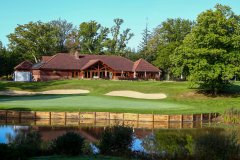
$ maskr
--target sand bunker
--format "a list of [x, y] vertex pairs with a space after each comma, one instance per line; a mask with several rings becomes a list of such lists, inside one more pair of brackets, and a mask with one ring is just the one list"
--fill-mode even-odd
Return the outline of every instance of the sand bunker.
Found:
[[161, 93], [147, 94], [139, 92], [134, 91], [130, 91], [124, 90], [126, 91], [113, 91], [106, 94], [104, 95], [113, 96], [117, 96], [128, 97], [132, 98], [147, 99], [163, 99], [167, 97], [166, 95]]
[[0, 91], [0, 95], [9, 95], [13, 96], [16, 95], [30, 95], [45, 94], [85, 94], [90, 92], [87, 90], [83, 90], [77, 89], [75, 90], [51, 90], [39, 92], [35, 92], [23, 91], [16, 91], [12, 90]]

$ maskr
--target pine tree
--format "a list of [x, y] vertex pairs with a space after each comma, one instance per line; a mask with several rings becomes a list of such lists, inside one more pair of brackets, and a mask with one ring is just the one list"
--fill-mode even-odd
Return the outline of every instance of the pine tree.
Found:
[[142, 40], [139, 45], [138, 49], [140, 54], [142, 54], [144, 59], [148, 58], [147, 57], [147, 49], [148, 43], [150, 36], [150, 32], [148, 28], [148, 23], [146, 23], [146, 26], [142, 33]]

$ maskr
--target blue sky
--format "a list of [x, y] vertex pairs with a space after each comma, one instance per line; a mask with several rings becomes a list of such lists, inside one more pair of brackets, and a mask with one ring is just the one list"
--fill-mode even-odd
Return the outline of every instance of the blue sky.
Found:
[[121, 18], [125, 20], [123, 28], [130, 28], [135, 35], [129, 43], [129, 46], [136, 49], [141, 40], [141, 35], [142, 31], [145, 27], [146, 22], [146, 18], [148, 18], [149, 28], [152, 29], [159, 25], [160, 23], [168, 18], [179, 18], [177, 17], [193, 20], [195, 20], [198, 14], [207, 9], [211, 9], [218, 3], [231, 6], [235, 13], [240, 14], [240, 0], [0, 0], [0, 39], [5, 46], [9, 43], [6, 37], [9, 33], [13, 32], [17, 24], [24, 24], [33, 21], [39, 21], [47, 22], [51, 20], [61, 18], [73, 23], [76, 26], [85, 21], [95, 20], [105, 26], [110, 28], [113, 24], [113, 18]]

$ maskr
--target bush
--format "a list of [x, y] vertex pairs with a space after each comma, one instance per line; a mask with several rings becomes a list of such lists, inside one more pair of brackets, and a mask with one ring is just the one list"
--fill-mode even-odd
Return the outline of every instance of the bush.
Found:
[[191, 155], [192, 155], [193, 149], [192, 151], [194, 141], [192, 135], [186, 132], [179, 130], [169, 130], [165, 131], [160, 131], [155, 133], [156, 146], [159, 152], [160, 151], [161, 153], [165, 153], [164, 156], [165, 157], [176, 159], [180, 159], [184, 157], [185, 158]]
[[132, 128], [128, 127], [120, 126], [116, 126], [112, 127], [107, 127], [102, 134], [100, 141], [99, 149], [101, 154], [118, 155], [128, 154], [131, 152], [130, 147], [132, 146], [133, 138], [133, 132]]
[[59, 137], [53, 141], [53, 148], [54, 152], [59, 153], [57, 154], [70, 155], [77, 155], [81, 154], [84, 146], [84, 140], [79, 134], [72, 132], [67, 132], [67, 133]]
[[40, 134], [37, 132], [31, 132], [27, 133], [21, 132], [16, 135], [16, 136], [10, 143], [10, 147], [12, 151], [11, 154], [12, 157], [16, 157], [12, 159], [27, 159], [27, 158], [40, 155], [41, 151], [41, 144], [42, 142]]
[[53, 141], [43, 141], [41, 145], [41, 154], [45, 156], [48, 155], [53, 155], [54, 154], [53, 147]]
[[231, 123], [240, 123], [240, 111], [239, 109], [231, 108], [229, 109], [228, 109], [224, 112], [223, 116], [224, 120], [224, 122]]
[[206, 134], [201, 136], [196, 139], [195, 150], [195, 155], [197, 159], [202, 159], [221, 160], [230, 159], [232, 159], [230, 160], [239, 159], [239, 147], [236, 136], [235, 134], [227, 135], [220, 132], [210, 132]]
[[10, 156], [12, 151], [10, 147], [6, 144], [4, 144], [0, 143], [0, 156], [2, 160], [6, 160], [11, 159], [13, 158], [9, 158], [12, 156]]

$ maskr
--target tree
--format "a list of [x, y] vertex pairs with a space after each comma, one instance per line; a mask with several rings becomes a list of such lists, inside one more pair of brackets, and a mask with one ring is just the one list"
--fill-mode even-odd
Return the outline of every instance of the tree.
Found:
[[150, 32], [148, 28], [148, 24], [146, 22], [146, 26], [142, 33], [142, 41], [140, 42], [139, 49], [139, 54], [141, 54], [144, 59], [147, 59], [148, 52], [147, 48], [150, 37]]
[[127, 47], [127, 44], [129, 41], [134, 35], [134, 34], [130, 32], [132, 30], [128, 28], [122, 31], [122, 34], [121, 31], [121, 25], [122, 25], [124, 21], [121, 19], [118, 18], [113, 20], [115, 24], [110, 30], [112, 38], [107, 40], [105, 44], [106, 44], [107, 52], [111, 54], [124, 55]]
[[21, 61], [20, 58], [21, 57], [18, 57], [15, 53], [8, 50], [7, 49], [7, 48], [3, 46], [1, 40], [0, 42], [0, 63], [1, 61], [0, 66], [0, 78], [1, 76], [5, 76], [7, 77], [12, 74], [15, 66]]
[[81, 23], [78, 30], [74, 30], [69, 36], [67, 43], [69, 48], [70, 48], [73, 50], [78, 50], [82, 53], [99, 54], [100, 54], [103, 52], [105, 43], [106, 40], [109, 32], [109, 29], [105, 27], [102, 27], [101, 24], [100, 24], [95, 21], [91, 21], [89, 22], [85, 22]]
[[1, 76], [5, 75], [5, 71], [6, 71], [5, 67], [6, 59], [5, 52], [5, 48], [3, 46], [1, 40], [0, 43], [0, 63], [1, 61], [0, 66], [0, 76]]
[[151, 37], [151, 42], [149, 42], [150, 46], [148, 47], [153, 47], [153, 52], [157, 53], [156, 58], [153, 62], [155, 65], [160, 67], [167, 76], [167, 80], [169, 80], [169, 75], [171, 71], [171, 68], [172, 64], [169, 57], [173, 54], [174, 50], [181, 44], [187, 34], [189, 34], [194, 24], [192, 21], [179, 18], [175, 19], [167, 19], [166, 21], [162, 22], [160, 26], [156, 28], [152, 38]]
[[79, 31], [80, 44], [80, 48], [83, 53], [86, 52], [93, 54], [94, 53], [100, 53], [103, 49], [103, 45], [106, 39], [109, 32], [108, 28], [103, 27], [98, 23], [94, 21], [89, 21], [91, 22], [84, 22], [80, 24]]
[[68, 52], [68, 49], [66, 45], [67, 37], [68, 39], [69, 35], [73, 30], [73, 24], [71, 23], [69, 23], [65, 20], [57, 19], [59, 20], [54, 20], [49, 23], [53, 26], [53, 27], [57, 29], [58, 48], [58, 52]]
[[180, 42], [171, 42], [171, 43], [164, 45], [159, 45], [156, 52], [157, 52], [156, 58], [153, 62], [156, 66], [160, 67], [163, 72], [163, 73], [166, 77], [165, 76], [166, 80], [169, 80], [171, 76], [171, 70], [172, 64], [170, 60], [171, 53], [172, 54], [173, 54], [175, 49], [179, 46]]
[[80, 41], [78, 33], [78, 30], [77, 29], [73, 29], [68, 35], [67, 39], [66, 40], [66, 46], [70, 52], [80, 51]]
[[57, 52], [58, 44], [58, 30], [50, 24], [48, 23], [44, 23], [39, 21], [37, 22], [31, 22], [27, 24], [22, 25], [18, 25], [15, 29], [14, 33], [9, 34], [8, 36], [9, 42], [10, 42], [9, 47], [12, 51], [17, 53], [25, 59], [28, 59], [33, 60], [36, 62], [38, 62], [41, 56], [46, 55], [52, 55], [56, 53]]
[[175, 66], [174, 71], [175, 75], [179, 75], [183, 73], [187, 75], [188, 80], [200, 85], [200, 87], [206, 91], [210, 91], [215, 94], [221, 91], [226, 87], [227, 87], [234, 75], [239, 75], [240, 71], [240, 17], [234, 14], [230, 7], [218, 4], [215, 6], [215, 10], [208, 10], [202, 13], [198, 16], [196, 26], [192, 30], [190, 34], [186, 36], [182, 45], [176, 49], [175, 53], [171, 58], [172, 62]]

